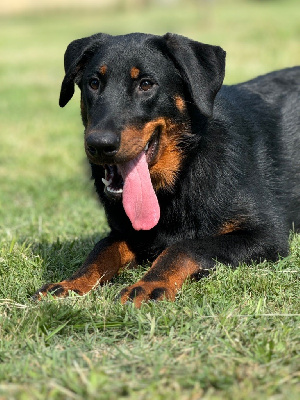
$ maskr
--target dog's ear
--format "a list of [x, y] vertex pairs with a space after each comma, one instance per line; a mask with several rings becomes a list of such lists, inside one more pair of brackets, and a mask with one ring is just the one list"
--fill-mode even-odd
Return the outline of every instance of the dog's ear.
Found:
[[94, 35], [73, 41], [69, 44], [65, 53], [64, 60], [65, 76], [62, 83], [59, 102], [59, 106], [63, 107], [67, 104], [72, 97], [74, 93], [74, 89], [75, 83], [78, 83], [81, 79], [84, 68], [88, 61], [92, 58], [95, 53], [109, 36], [105, 34], [101, 33]]
[[220, 89], [222, 85], [225, 73], [225, 59], [226, 53], [221, 47], [204, 44], [176, 34], [167, 33], [163, 36], [169, 52], [169, 55], [179, 70], [187, 84], [193, 100], [203, 115], [207, 117], [212, 117], [214, 100], [217, 93]]

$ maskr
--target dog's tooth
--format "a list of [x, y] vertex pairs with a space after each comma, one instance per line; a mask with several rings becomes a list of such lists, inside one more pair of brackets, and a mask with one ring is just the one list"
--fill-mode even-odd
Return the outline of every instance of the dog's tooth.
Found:
[[146, 153], [148, 151], [149, 147], [149, 142], [148, 142], [145, 147], [144, 150]]
[[119, 188], [121, 189], [114, 189], [110, 187], [107, 187], [106, 190], [111, 193], [116, 194], [121, 194], [123, 191], [123, 189]]
[[102, 181], [107, 188], [112, 182], [112, 179], [108, 180], [104, 178], [102, 178]]

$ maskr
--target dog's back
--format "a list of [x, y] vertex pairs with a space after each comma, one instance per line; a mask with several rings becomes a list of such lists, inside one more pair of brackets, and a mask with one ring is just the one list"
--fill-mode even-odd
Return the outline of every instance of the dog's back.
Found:
[[245, 147], [244, 159], [251, 158], [251, 171], [247, 171], [253, 174], [252, 179], [256, 186], [259, 181], [263, 188], [264, 193], [268, 195], [282, 212], [289, 228], [300, 229], [300, 100], [300, 66], [273, 72], [244, 83], [230, 86], [223, 86], [217, 98], [216, 105], [216, 117], [218, 118], [218, 110], [224, 119], [224, 113], [234, 126], [230, 132], [235, 136], [243, 136]]

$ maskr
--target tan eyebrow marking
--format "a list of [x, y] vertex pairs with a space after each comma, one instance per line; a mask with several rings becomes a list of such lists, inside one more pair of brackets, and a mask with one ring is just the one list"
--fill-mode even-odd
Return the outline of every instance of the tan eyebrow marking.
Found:
[[99, 69], [101, 74], [104, 75], [106, 74], [107, 70], [107, 66], [106, 65], [102, 65]]
[[130, 73], [132, 79], [134, 79], [138, 78], [139, 74], [140, 74], [140, 70], [138, 68], [134, 67], [132, 67]]

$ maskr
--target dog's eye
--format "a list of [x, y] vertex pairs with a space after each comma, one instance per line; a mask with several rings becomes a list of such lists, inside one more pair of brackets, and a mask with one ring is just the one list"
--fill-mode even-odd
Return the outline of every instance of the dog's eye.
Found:
[[89, 82], [89, 86], [94, 90], [98, 90], [100, 85], [100, 83], [99, 79], [95, 78], [92, 78]]
[[153, 86], [154, 84], [151, 80], [147, 79], [145, 79], [141, 81], [139, 85], [139, 89], [142, 91], [146, 91], [150, 90]]

